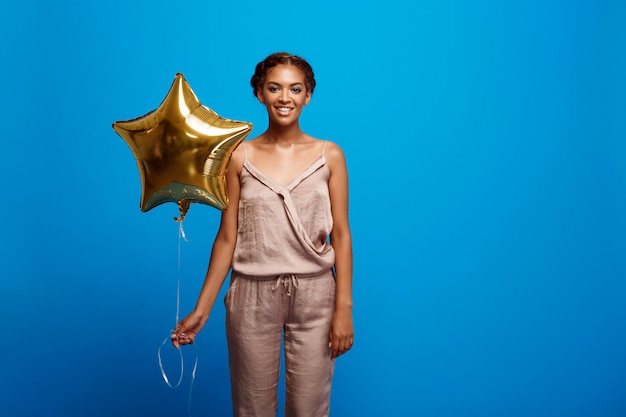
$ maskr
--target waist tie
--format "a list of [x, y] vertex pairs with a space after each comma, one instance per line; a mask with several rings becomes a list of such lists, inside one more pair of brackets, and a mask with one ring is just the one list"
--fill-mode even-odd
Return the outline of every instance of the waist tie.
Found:
[[286, 291], [288, 296], [291, 296], [293, 287], [294, 291], [298, 288], [298, 280], [295, 274], [284, 274], [278, 276], [276, 280], [272, 286], [272, 290], [276, 290], [282, 283], [282, 289], [283, 295]]

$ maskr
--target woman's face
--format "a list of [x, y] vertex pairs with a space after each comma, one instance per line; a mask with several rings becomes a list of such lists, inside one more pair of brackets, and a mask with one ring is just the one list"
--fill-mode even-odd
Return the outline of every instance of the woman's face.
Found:
[[258, 98], [266, 107], [271, 122], [284, 126], [297, 122], [303, 107], [309, 103], [311, 94], [306, 88], [305, 81], [305, 74], [298, 68], [292, 65], [284, 65], [280, 64], [270, 69], [266, 74], [264, 83], [258, 93]]

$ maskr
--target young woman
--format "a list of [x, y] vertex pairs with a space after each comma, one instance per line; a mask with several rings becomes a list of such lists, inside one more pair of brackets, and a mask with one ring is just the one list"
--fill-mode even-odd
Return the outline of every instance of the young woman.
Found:
[[348, 216], [348, 178], [343, 152], [336, 144], [314, 138], [304, 133], [299, 126], [299, 116], [310, 100], [316, 84], [312, 68], [303, 58], [285, 53], [275, 53], [259, 63], [251, 80], [254, 95], [266, 107], [269, 123], [267, 130], [258, 137], [242, 143], [232, 155], [227, 176], [227, 188], [230, 204], [223, 212], [220, 227], [214, 242], [206, 278], [194, 310], [180, 322], [172, 336], [173, 345], [190, 344], [207, 321], [213, 305], [227, 274], [232, 269], [230, 286], [225, 299], [234, 416], [276, 416], [281, 343], [284, 339], [286, 390], [285, 416], [315, 417], [328, 415], [331, 383], [335, 358], [347, 352], [353, 345], [352, 300], [352, 247]]

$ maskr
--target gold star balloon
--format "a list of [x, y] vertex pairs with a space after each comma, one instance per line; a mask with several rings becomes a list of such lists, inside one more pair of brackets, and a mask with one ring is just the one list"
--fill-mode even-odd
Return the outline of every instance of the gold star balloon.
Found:
[[157, 109], [138, 118], [113, 123], [113, 128], [126, 142], [136, 158], [142, 186], [140, 209], [145, 212], [163, 203], [174, 202], [179, 206], [181, 217], [175, 219], [182, 222], [191, 203], [201, 203], [223, 210], [228, 206], [228, 197], [226, 191], [225, 175], [232, 153], [251, 131], [253, 126], [249, 123], [231, 120], [220, 117], [216, 112], [201, 104], [182, 74], [178, 73], [167, 95]]

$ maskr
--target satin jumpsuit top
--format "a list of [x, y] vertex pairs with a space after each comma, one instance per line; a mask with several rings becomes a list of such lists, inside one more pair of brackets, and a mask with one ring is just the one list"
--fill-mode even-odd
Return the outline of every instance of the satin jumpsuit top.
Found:
[[331, 269], [335, 260], [335, 253], [328, 239], [333, 227], [333, 223], [328, 185], [330, 174], [324, 155], [326, 144], [319, 158], [287, 186], [282, 186], [265, 175], [248, 160], [244, 144], [244, 160], [240, 180], [241, 185], [238, 212], [238, 235], [232, 265], [233, 271], [242, 275], [263, 278], [287, 274], [302, 276], [321, 274]]

